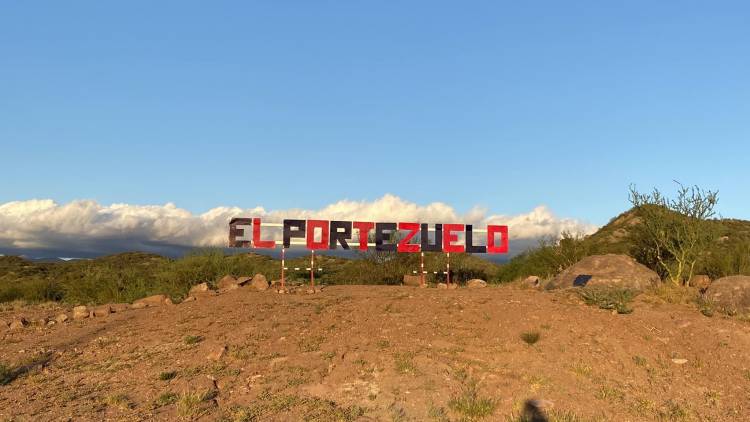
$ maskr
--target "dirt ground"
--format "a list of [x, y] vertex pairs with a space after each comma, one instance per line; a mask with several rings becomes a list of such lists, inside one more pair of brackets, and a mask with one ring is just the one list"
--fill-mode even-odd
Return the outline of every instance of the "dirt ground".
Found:
[[[451, 290], [380, 286], [332, 286], [317, 294], [284, 295], [244, 288], [182, 304], [135, 310], [48, 326], [37, 323], [15, 330], [0, 327], [0, 363], [5, 363], [9, 382], [0, 388], [0, 420], [197, 420], [318, 421], [428, 421], [485, 420], [516, 421], [525, 400], [536, 399], [550, 410], [553, 420], [568, 421], [607, 420], [750, 420], [750, 322], [719, 316], [708, 318], [689, 305], [658, 304], [639, 295], [632, 314], [618, 315], [582, 304], [574, 294], [542, 292], [510, 286]], [[0, 320], [9, 321], [22, 314], [30, 322], [62, 312], [47, 305], [0, 311]]]

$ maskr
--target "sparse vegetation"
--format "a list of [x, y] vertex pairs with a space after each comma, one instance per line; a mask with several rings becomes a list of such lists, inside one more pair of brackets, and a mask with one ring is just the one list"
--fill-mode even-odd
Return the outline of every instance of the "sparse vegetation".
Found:
[[695, 273], [696, 265], [710, 245], [718, 236], [714, 226], [707, 221], [715, 215], [714, 208], [718, 201], [718, 195], [716, 191], [704, 190], [696, 186], [686, 187], [678, 183], [679, 187], [675, 199], [666, 198], [657, 188], [650, 193], [641, 193], [632, 185], [630, 189], [630, 202], [641, 211], [642, 221], [638, 228], [642, 232], [641, 258], [654, 263], [658, 271], [669, 279], [673, 285], [686, 285]]
[[464, 383], [461, 393], [448, 402], [448, 406], [454, 411], [462, 415], [465, 420], [470, 421], [476, 421], [491, 416], [494, 412], [497, 404], [495, 400], [479, 396], [477, 381], [472, 379], [467, 379]]
[[179, 399], [178, 395], [170, 391], [163, 393], [154, 401], [154, 407], [160, 407], [170, 405], [175, 403]]
[[166, 372], [161, 372], [159, 375], [159, 379], [163, 381], [171, 380], [172, 379], [176, 377], [177, 373], [176, 371], [164, 371]]
[[418, 371], [413, 361], [414, 353], [410, 352], [406, 352], [402, 353], [394, 353], [394, 363], [396, 372], [403, 374], [414, 374]]
[[632, 308], [628, 305], [633, 299], [635, 294], [632, 290], [614, 287], [596, 286], [591, 286], [578, 289], [576, 291], [584, 302], [589, 305], [597, 306], [602, 309], [613, 310], [620, 314], [628, 314], [632, 312]]
[[0, 385], [6, 385], [8, 384], [12, 381], [13, 377], [13, 372], [11, 368], [7, 364], [1, 363], [0, 364]]
[[204, 337], [197, 335], [188, 335], [184, 337], [184, 343], [187, 345], [193, 345], [198, 343], [202, 341]]
[[529, 331], [527, 332], [523, 332], [520, 336], [520, 337], [523, 341], [529, 345], [533, 345], [537, 343], [540, 339], [541, 335], [539, 331]]

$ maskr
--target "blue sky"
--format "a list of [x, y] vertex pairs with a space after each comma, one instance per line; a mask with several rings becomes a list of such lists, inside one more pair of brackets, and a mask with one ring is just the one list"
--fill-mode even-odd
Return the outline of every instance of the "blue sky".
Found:
[[673, 189], [672, 179], [721, 190], [719, 211], [726, 216], [750, 218], [747, 164], [750, 152], [750, 9], [748, 2], [497, 2], [311, 2], [307, 1], [225, 2], [77, 2], [4, 2], [0, 12], [0, 203], [44, 197], [61, 202], [89, 198], [101, 203], [160, 204], [171, 202], [197, 213], [218, 206], [315, 209], [340, 199], [373, 200], [388, 192], [421, 204], [443, 200], [463, 212], [478, 204], [506, 214], [522, 213], [544, 203], [557, 214], [600, 224], [627, 208], [627, 185]]

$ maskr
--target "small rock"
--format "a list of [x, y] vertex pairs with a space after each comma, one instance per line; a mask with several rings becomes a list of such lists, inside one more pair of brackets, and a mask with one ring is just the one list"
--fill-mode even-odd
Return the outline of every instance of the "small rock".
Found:
[[108, 305], [103, 305], [95, 307], [91, 312], [90, 316], [95, 317], [104, 317], [110, 314], [111, 313], [111, 309], [110, 305], [106, 304]]
[[487, 287], [487, 282], [483, 280], [479, 279], [472, 279], [468, 281], [467, 282], [467, 288], [482, 288]]
[[263, 274], [255, 274], [253, 278], [252, 277], [251, 285], [256, 289], [262, 291], [267, 290], [269, 286], [269, 284], [266, 278]]
[[236, 284], [240, 286], [243, 286], [251, 282], [252, 281], [252, 277], [242, 276], [244, 277], [238, 277], [236, 280]]
[[688, 362], [688, 360], [687, 359], [679, 358], [674, 358], [676, 359], [672, 359], [672, 362], [679, 365], [682, 365]]
[[88, 318], [90, 313], [88, 307], [81, 305], [82, 306], [77, 306], [73, 308], [73, 318], [74, 320], [78, 320]]
[[456, 283], [451, 283], [447, 285], [447, 288], [450, 289], [458, 289], [458, 284]]
[[58, 323], [62, 323], [66, 322], [69, 318], [65, 313], [61, 313], [63, 314], [60, 314], [55, 317], [55, 321]]
[[159, 306], [166, 304], [167, 299], [168, 299], [166, 295], [160, 294], [158, 295], [154, 295], [137, 300], [133, 302], [132, 307], [134, 309], [139, 309], [148, 307]]
[[170, 297], [167, 297], [164, 301], [163, 303], [166, 305], [174, 305], [174, 303]]
[[281, 285], [281, 281], [279, 280], [272, 280], [270, 284], [270, 285], [272, 288], [276, 287], [280, 287]]
[[189, 294], [190, 296], [194, 296], [204, 294], [208, 294], [212, 293], [212, 292], [208, 284], [209, 283], [204, 282], [199, 284], [195, 285], [189, 290]]
[[525, 279], [524, 279], [522, 283], [527, 286], [534, 288], [536, 288], [540, 286], [540, 278], [537, 276], [532, 276], [529, 276]]
[[10, 331], [11, 330], [15, 330], [22, 329], [28, 325], [29, 325], [29, 322], [23, 317], [15, 317], [11, 322], [9, 326]]
[[46, 323], [47, 326], [52, 326], [56, 324], [56, 320], [52, 319], [54, 320], [48, 320]]
[[219, 361], [220, 360], [224, 357], [228, 350], [228, 348], [226, 345], [222, 345], [222, 346], [213, 352], [207, 355], [207, 359], [215, 361]]
[[117, 313], [125, 311], [131, 308], [131, 305], [127, 303], [116, 303], [118, 304], [114, 304], [110, 305], [110, 307], [112, 312]]
[[446, 283], [438, 283], [436, 287], [436, 288], [441, 289], [447, 289], [448, 287]]
[[198, 299], [194, 296], [188, 296], [181, 302], [183, 303], [195, 301]]

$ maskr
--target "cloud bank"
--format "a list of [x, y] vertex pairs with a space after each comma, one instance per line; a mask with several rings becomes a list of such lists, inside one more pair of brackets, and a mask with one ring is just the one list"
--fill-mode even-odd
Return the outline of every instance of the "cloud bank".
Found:
[[296, 209], [268, 210], [262, 207], [243, 209], [236, 207], [217, 207], [201, 214], [194, 214], [171, 203], [163, 205], [100, 204], [90, 200], [81, 200], [60, 204], [48, 199], [7, 202], [0, 205], [0, 249], [46, 249], [88, 251], [92, 252], [101, 251], [152, 250], [154, 245], [168, 245], [186, 247], [226, 246], [228, 223], [232, 217], [249, 216], [261, 217], [268, 222], [280, 222], [285, 218], [317, 218], [333, 220], [408, 221], [434, 223], [460, 222], [480, 226], [490, 223], [510, 225], [511, 240], [538, 238], [542, 236], [557, 236], [563, 231], [590, 233], [597, 227], [575, 219], [557, 217], [545, 206], [539, 206], [527, 213], [516, 215], [491, 214], [485, 209], [476, 207], [461, 215], [450, 205], [439, 202], [421, 205], [388, 194], [373, 201], [358, 201], [342, 200], [317, 210]]

